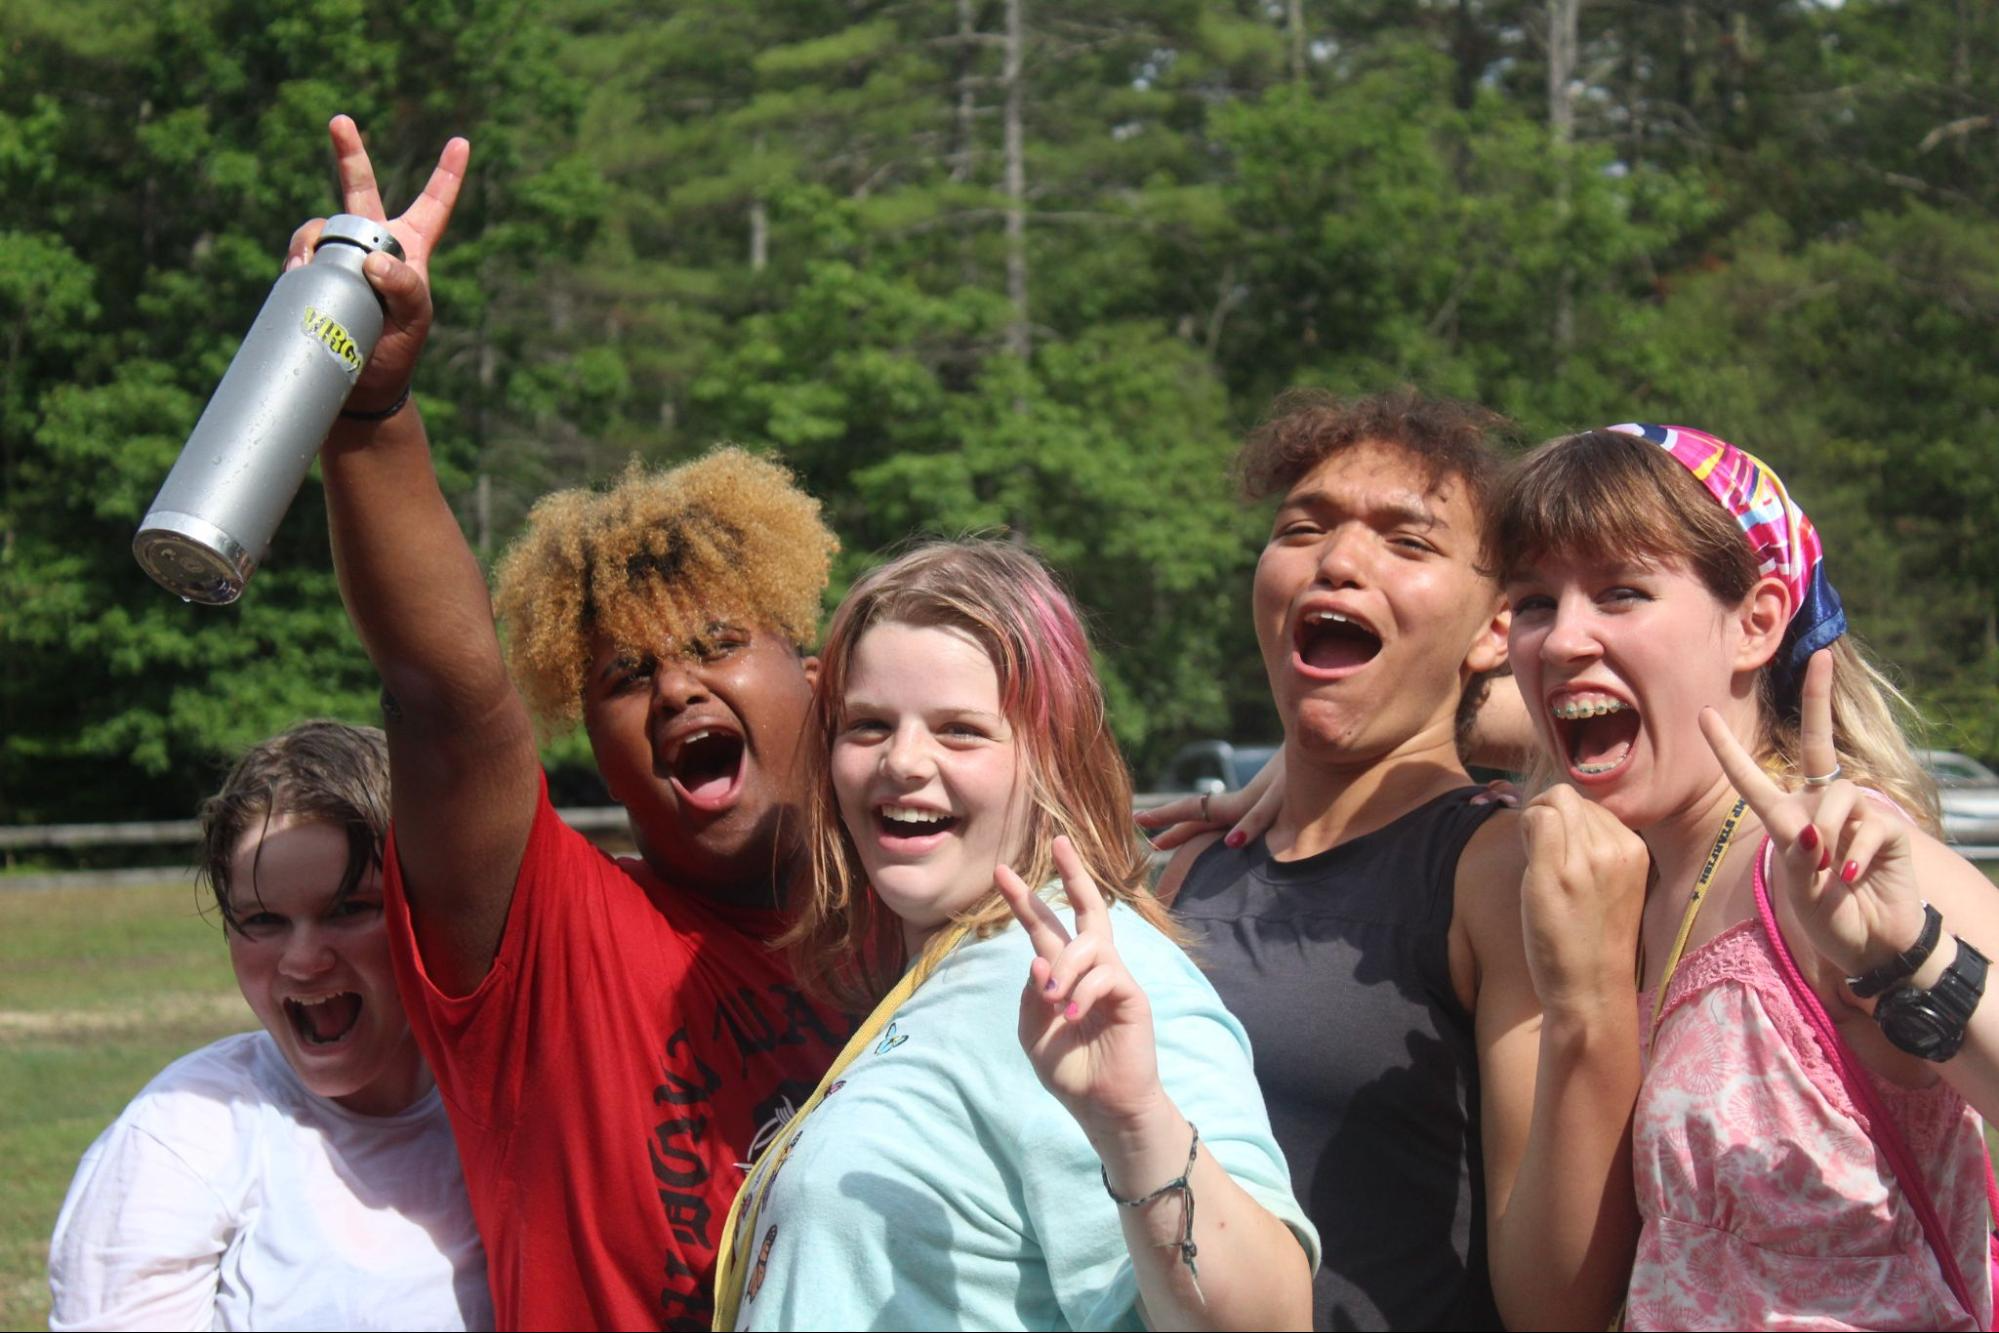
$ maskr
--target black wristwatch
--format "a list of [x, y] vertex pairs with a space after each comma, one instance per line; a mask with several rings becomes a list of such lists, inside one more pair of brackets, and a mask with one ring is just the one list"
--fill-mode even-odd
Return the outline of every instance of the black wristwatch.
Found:
[[1887, 1039], [1899, 1049], [1929, 1061], [1940, 1062], [1950, 1059], [1962, 1045], [1967, 1025], [1982, 996], [1988, 969], [1988, 959], [1962, 939], [1957, 937], [1957, 956], [1932, 987], [1925, 991], [1904, 985], [1885, 994], [1877, 1003], [1873, 1014]]
[[1888, 962], [1863, 974], [1846, 978], [1846, 984], [1859, 999], [1869, 999], [1912, 977], [1927, 961], [1941, 939], [1942, 921], [1940, 913], [1925, 900], [1923, 904], [1924, 921], [1916, 943]]

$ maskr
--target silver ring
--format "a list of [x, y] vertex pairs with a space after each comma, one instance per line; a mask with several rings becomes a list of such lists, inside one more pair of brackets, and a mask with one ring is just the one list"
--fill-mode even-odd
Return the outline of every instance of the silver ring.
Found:
[[1803, 780], [1803, 786], [1813, 788], [1821, 788], [1829, 785], [1840, 778], [1842, 774], [1842, 767], [1836, 762], [1833, 770], [1827, 774], [1816, 776], [1806, 775]]
[[1205, 793], [1201, 796], [1200, 803], [1201, 819], [1203, 823], [1210, 822], [1209, 805], [1212, 793]]

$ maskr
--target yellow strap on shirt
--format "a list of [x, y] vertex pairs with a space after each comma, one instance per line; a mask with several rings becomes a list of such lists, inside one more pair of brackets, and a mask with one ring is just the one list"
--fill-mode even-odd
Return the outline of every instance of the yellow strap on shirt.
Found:
[[1648, 1048], [1654, 1039], [1672, 978], [1681, 960], [1706, 894], [1727, 852], [1747, 806], [1746, 800], [1739, 797], [1723, 824], [1695, 884], [1657, 988], [1646, 1040]]
[[968, 927], [958, 923], [929, 948], [878, 1003], [833, 1062], [804, 1106], [783, 1126], [753, 1166], [731, 1206], [716, 1254], [714, 1330], [734, 1330], [747, 1277], [744, 1256], [750, 1253], [750, 1237], [754, 1237], [771, 1182], [795, 1143], [799, 1130], [853, 1061], [878, 1040], [889, 1021], [968, 933]]
[[[1747, 806], [1747, 801], [1739, 797], [1722, 826], [1698, 877], [1658, 984], [1646, 1039], [1647, 1049], [1655, 1038], [1670, 983], [1683, 956], [1705, 896], [1727, 852]], [[1626, 1325], [1627, 1306], [1621, 1303], [1609, 1326], [1609, 1333], [1622, 1333]]]

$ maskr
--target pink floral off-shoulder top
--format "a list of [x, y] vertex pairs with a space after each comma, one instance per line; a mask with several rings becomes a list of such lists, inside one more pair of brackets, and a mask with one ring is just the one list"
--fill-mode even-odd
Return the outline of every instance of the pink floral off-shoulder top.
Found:
[[1981, 1119], [1946, 1082], [1916, 1091], [1874, 1080], [1913, 1157], [1929, 1169], [1927, 1184], [1978, 1307], [1976, 1325], [1945, 1282], [1920, 1225], [1788, 990], [1759, 921], [1738, 923], [1685, 958], [1671, 980], [1635, 1111], [1634, 1168], [1642, 1226], [1625, 1317], [1628, 1329], [1960, 1329], [1990, 1327], [1993, 1303]]

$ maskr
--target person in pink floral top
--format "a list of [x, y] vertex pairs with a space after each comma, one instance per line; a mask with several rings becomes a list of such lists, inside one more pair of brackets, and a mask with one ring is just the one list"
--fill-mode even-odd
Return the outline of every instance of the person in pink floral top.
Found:
[[[1999, 896], [1982, 874], [1939, 842], [1935, 795], [1897, 724], [1906, 705], [1853, 644], [1814, 529], [1766, 465], [1714, 437], [1685, 428], [1630, 425], [1553, 440], [1520, 462], [1501, 493], [1493, 549], [1513, 612], [1509, 655], [1552, 766], [1551, 785], [1525, 812], [1537, 838], [1642, 839], [1655, 871], [1632, 935], [1599, 935], [1600, 948], [1638, 956], [1640, 1040], [1646, 1063], [1631, 1134], [1640, 1232], [1625, 1318], [1627, 1328], [1989, 1328], [1993, 1317], [1988, 1176], [1980, 1113], [1999, 1113], [1999, 1002], [1982, 1002], [1985, 956], [1999, 950]], [[1525, 895], [1529, 938], [1574, 930], [1545, 896]], [[1895, 1169], [1872, 1103], [1914, 1159]]]

